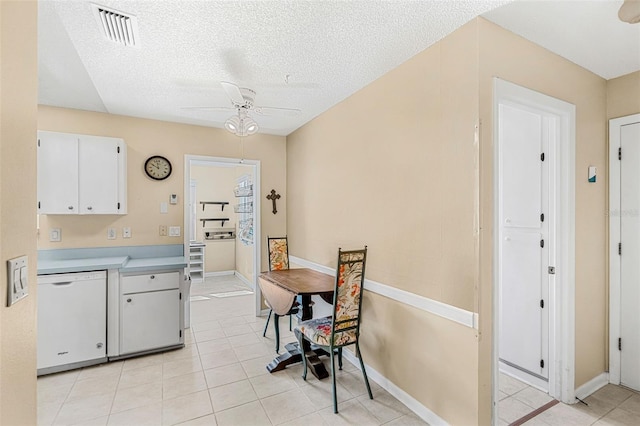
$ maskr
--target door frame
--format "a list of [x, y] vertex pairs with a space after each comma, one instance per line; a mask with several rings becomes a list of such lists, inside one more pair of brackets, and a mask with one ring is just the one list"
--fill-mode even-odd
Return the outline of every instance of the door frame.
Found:
[[[227, 167], [232, 164], [252, 167], [254, 191], [253, 189], [254, 222], [253, 261], [254, 267], [252, 285], [255, 296], [255, 307], [256, 316], [261, 315], [261, 292], [258, 283], [258, 276], [261, 269], [260, 247], [261, 237], [261, 231], [260, 224], [261, 222], [260, 203], [257, 198], [260, 193], [260, 160], [254, 160], [196, 155], [185, 155], [184, 160], [184, 194], [189, 194], [190, 188], [190, 184], [191, 168], [192, 164], [204, 164], [214, 166], [218, 165]], [[184, 212], [184, 230], [188, 226], [189, 220], [189, 203], [183, 200]], [[189, 244], [189, 233], [184, 231], [184, 243], [185, 251]]]
[[555, 151], [556, 158], [555, 167], [550, 173], [555, 173], [556, 242], [556, 266], [555, 282], [549, 290], [549, 395], [565, 403], [575, 403], [575, 219], [575, 105], [523, 87], [494, 76], [493, 83], [493, 188], [494, 193], [493, 234], [493, 351], [492, 359], [493, 379], [493, 416], [497, 419], [499, 383], [499, 290], [498, 273], [500, 266], [498, 239], [499, 177], [499, 104], [504, 101], [538, 109], [557, 117], [558, 121], [558, 136]]
[[618, 254], [618, 244], [621, 240], [620, 228], [621, 224], [620, 197], [620, 182], [621, 176], [620, 163], [618, 159], [618, 149], [620, 145], [620, 129], [624, 125], [640, 122], [640, 113], [609, 120], [609, 204], [608, 208], [609, 224], [609, 382], [619, 385], [621, 380], [621, 355], [618, 349], [617, 340], [620, 336], [621, 324], [621, 260]]

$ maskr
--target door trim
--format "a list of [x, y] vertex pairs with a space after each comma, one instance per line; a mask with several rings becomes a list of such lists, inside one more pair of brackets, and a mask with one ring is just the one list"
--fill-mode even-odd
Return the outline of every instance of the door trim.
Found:
[[[252, 198], [254, 209], [254, 235], [253, 254], [254, 276], [251, 285], [253, 287], [255, 296], [255, 308], [256, 316], [261, 316], [261, 292], [258, 283], [258, 276], [261, 269], [261, 258], [259, 254], [261, 253], [261, 221], [260, 202], [258, 198], [260, 193], [261, 164], [260, 160], [254, 160], [196, 155], [185, 155], [184, 160], [184, 194], [189, 194], [190, 186], [190, 173], [192, 164], [209, 164], [214, 166], [217, 164], [225, 166], [232, 164], [247, 166], [252, 166], [254, 182], [253, 183], [254, 189]], [[184, 230], [189, 222], [189, 203], [183, 200], [184, 214]], [[189, 246], [189, 233], [184, 231], [184, 243], [185, 251]]]
[[498, 221], [499, 149], [498, 114], [500, 101], [507, 101], [540, 109], [557, 117], [559, 125], [558, 138], [555, 153], [557, 158], [555, 170], [550, 170], [555, 176], [556, 236], [556, 270], [555, 283], [549, 292], [550, 299], [549, 324], [549, 395], [566, 403], [575, 403], [575, 194], [575, 105], [560, 100], [494, 77], [493, 92], [493, 189], [494, 193], [493, 234], [493, 358], [493, 417], [497, 419], [499, 380], [499, 329], [499, 291], [497, 271], [499, 270], [498, 235], [499, 225]]
[[640, 122], [640, 113], [609, 120], [609, 207], [608, 211], [609, 221], [609, 382], [620, 385], [621, 375], [621, 355], [618, 346], [617, 340], [620, 336], [621, 325], [620, 321], [621, 311], [621, 302], [620, 298], [621, 288], [621, 260], [618, 254], [618, 244], [621, 240], [620, 229], [621, 224], [620, 173], [620, 163], [618, 159], [618, 149], [620, 145], [620, 128], [624, 125]]

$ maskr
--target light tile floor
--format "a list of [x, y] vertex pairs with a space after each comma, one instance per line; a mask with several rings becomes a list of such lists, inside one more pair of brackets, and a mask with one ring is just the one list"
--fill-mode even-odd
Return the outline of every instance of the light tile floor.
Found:
[[[270, 323], [266, 339], [262, 334], [266, 318], [256, 318], [253, 309], [253, 294], [222, 298], [210, 297], [211, 293], [246, 290], [246, 286], [233, 277], [208, 278], [205, 283], [192, 285], [192, 295], [207, 298], [191, 302], [191, 327], [185, 335], [185, 348], [42, 377], [38, 379], [38, 425], [170, 425], [174, 424], [197, 425], [335, 425], [340, 424], [363, 425], [425, 425], [423, 421], [370, 379], [374, 400], [368, 398], [361, 373], [350, 362], [345, 362], [343, 371], [338, 371], [339, 415], [332, 413], [331, 380], [319, 381], [310, 373], [306, 382], [301, 379], [302, 365], [290, 366], [286, 370], [269, 374], [265, 367], [275, 356], [274, 330]], [[281, 345], [296, 339], [288, 329], [288, 318], [281, 318]]]
[[[599, 426], [611, 425], [624, 426], [635, 426], [640, 425], [640, 393], [616, 385], [606, 385], [585, 399], [586, 405], [581, 402], [570, 405], [559, 403], [523, 424], [533, 426], [586, 426], [590, 425]], [[500, 374], [500, 386], [499, 390], [500, 398], [498, 413], [499, 420], [497, 425], [502, 426], [507, 425], [521, 418], [552, 400], [549, 395], [504, 374]]]

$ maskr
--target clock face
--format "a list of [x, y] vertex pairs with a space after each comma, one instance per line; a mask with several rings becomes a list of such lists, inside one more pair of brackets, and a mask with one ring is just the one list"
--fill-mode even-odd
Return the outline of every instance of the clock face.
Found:
[[145, 171], [147, 175], [151, 178], [155, 180], [163, 180], [169, 177], [171, 173], [172, 169], [171, 163], [165, 157], [159, 156], [152, 156], [146, 160], [145, 165]]

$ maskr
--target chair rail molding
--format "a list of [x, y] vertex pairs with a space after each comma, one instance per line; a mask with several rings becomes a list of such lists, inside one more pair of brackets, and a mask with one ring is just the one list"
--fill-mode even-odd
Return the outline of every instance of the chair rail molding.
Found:
[[[478, 314], [435, 300], [368, 279], [364, 280], [364, 288], [368, 291], [381, 295], [396, 301], [447, 319], [468, 327], [478, 329]], [[297, 265], [330, 275], [335, 276], [336, 272], [334, 268], [329, 267], [322, 265], [294, 256], [290, 256], [290, 262]]]

